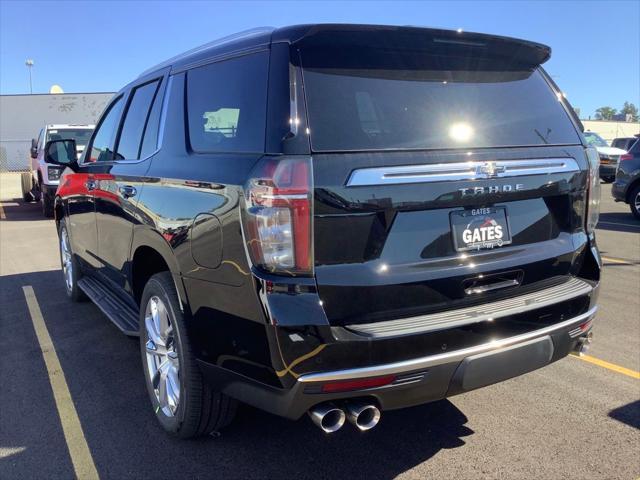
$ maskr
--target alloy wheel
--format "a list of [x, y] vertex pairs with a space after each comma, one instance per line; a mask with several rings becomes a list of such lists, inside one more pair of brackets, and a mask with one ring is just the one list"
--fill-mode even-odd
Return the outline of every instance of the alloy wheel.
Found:
[[145, 345], [148, 374], [160, 409], [167, 417], [174, 417], [178, 409], [180, 398], [180, 362], [174, 335], [174, 331], [167, 307], [158, 296], [152, 296], [147, 303], [145, 311], [145, 320], [146, 340]]
[[634, 206], [636, 211], [639, 212], [640, 212], [640, 191], [638, 191], [634, 199]]

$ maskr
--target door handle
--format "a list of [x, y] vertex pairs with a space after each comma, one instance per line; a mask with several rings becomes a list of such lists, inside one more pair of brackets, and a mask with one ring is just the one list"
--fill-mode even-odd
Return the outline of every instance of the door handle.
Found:
[[119, 187], [119, 191], [121, 195], [125, 198], [129, 198], [134, 196], [138, 193], [135, 187], [128, 185], [124, 186]]
[[96, 189], [96, 181], [93, 179], [88, 179], [85, 184], [86, 187], [88, 191], [91, 191]]

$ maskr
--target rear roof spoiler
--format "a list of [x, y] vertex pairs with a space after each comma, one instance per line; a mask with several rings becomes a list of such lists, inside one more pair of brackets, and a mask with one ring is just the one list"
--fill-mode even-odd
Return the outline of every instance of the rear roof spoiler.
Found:
[[302, 25], [274, 30], [272, 42], [286, 41], [301, 48], [366, 48], [403, 49], [443, 55], [496, 57], [504, 59], [508, 58], [522, 66], [535, 67], [547, 61], [551, 55], [551, 47], [542, 44], [514, 38], [469, 32], [406, 26], [355, 25], [343, 24], [321, 24], [317, 25]]

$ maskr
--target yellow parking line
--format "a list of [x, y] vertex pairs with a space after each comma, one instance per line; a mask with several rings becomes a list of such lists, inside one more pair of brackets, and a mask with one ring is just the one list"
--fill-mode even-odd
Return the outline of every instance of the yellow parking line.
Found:
[[602, 259], [603, 261], [621, 264], [629, 265], [633, 264], [631, 262], [619, 259], [608, 257], [603, 256]]
[[640, 379], [640, 372], [617, 365], [585, 354], [578, 355], [571, 355], [574, 357], [599, 366], [603, 367], [621, 374], [629, 376], [636, 379]]
[[23, 290], [33, 325], [45, 363], [64, 435], [77, 479], [100, 479], [90, 451], [76, 410], [58, 357], [44, 320], [32, 286], [24, 286]]

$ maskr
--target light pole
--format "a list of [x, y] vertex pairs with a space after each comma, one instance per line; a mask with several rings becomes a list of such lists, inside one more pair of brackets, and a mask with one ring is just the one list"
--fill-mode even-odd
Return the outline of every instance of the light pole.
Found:
[[29, 78], [30, 94], [34, 93], [33, 92], [32, 89], [32, 68], [34, 64], [34, 62], [32, 59], [28, 59], [25, 61], [25, 65], [27, 66], [29, 73]]

